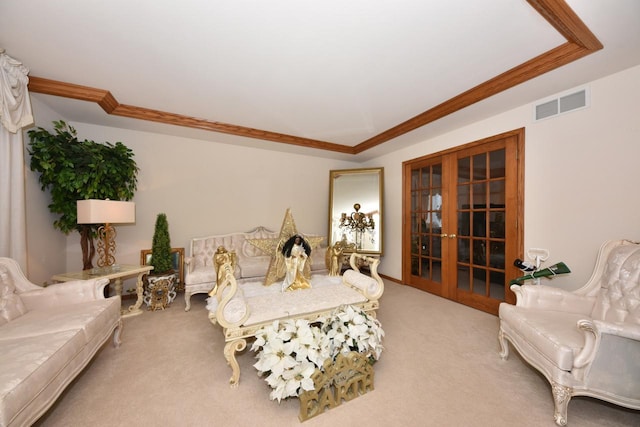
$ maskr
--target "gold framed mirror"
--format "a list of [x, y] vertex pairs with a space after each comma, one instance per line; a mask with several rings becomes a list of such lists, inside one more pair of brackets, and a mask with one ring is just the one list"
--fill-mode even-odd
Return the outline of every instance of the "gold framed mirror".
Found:
[[383, 235], [382, 231], [383, 219], [383, 167], [378, 168], [372, 168], [337, 170], [330, 170], [329, 226], [328, 231], [328, 245], [331, 246], [338, 242], [342, 242], [356, 248], [358, 252], [363, 253], [383, 255]]

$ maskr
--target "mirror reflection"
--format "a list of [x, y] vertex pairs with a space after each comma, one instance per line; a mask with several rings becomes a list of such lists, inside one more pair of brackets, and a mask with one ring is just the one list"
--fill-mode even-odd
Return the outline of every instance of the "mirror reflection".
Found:
[[368, 168], [362, 169], [330, 170], [329, 232], [329, 245], [341, 242], [351, 248], [355, 248], [358, 252], [382, 255], [382, 204], [383, 168]]

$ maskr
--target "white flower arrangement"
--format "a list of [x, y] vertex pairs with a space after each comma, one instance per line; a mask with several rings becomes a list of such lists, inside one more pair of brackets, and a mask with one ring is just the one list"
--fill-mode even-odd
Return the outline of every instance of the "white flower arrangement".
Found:
[[273, 390], [270, 394], [270, 399], [280, 401], [286, 397], [299, 396], [302, 391], [314, 390], [314, 385], [311, 377], [317, 368], [322, 370], [326, 360], [335, 360], [338, 354], [354, 351], [366, 354], [371, 364], [380, 358], [383, 347], [381, 343], [384, 335], [380, 322], [360, 309], [349, 305], [339, 307], [328, 317], [319, 319], [313, 324], [303, 319], [294, 320], [290, 319], [282, 321], [278, 320], [256, 332], [256, 338], [250, 350], [257, 352], [257, 361], [254, 366]]

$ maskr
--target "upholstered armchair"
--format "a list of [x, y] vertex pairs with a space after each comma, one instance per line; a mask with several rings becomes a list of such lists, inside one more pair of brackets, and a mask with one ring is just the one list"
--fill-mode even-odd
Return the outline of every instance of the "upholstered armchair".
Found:
[[499, 310], [500, 323], [499, 338], [502, 359], [506, 359], [509, 353], [508, 340], [524, 359], [543, 374], [550, 383], [555, 404], [554, 419], [557, 425], [563, 426], [567, 424], [567, 407], [572, 396], [589, 396], [632, 409], [640, 409], [640, 244], [628, 241], [608, 241], [601, 247], [592, 276], [584, 286], [572, 292], [543, 285], [511, 285], [517, 299], [516, 305], [501, 303]]

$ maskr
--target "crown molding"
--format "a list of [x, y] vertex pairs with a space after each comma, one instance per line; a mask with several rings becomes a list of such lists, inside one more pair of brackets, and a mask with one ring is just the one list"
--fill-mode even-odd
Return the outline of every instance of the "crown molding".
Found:
[[563, 44], [517, 66], [434, 107], [352, 147], [340, 144], [252, 128], [130, 105], [120, 104], [108, 90], [95, 88], [33, 76], [29, 77], [29, 88], [31, 92], [87, 101], [96, 103], [108, 114], [130, 118], [210, 131], [268, 141], [348, 154], [358, 154], [377, 146], [501, 92], [579, 59], [603, 48], [602, 44], [564, 0], [527, 0], [529, 4], [557, 30], [568, 41]]

